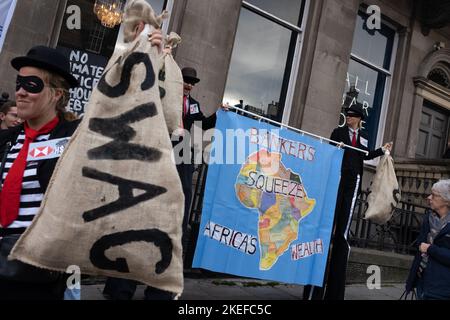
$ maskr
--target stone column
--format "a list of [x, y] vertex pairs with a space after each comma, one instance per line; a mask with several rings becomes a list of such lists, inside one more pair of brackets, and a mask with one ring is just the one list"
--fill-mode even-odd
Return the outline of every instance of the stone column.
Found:
[[291, 125], [322, 136], [329, 137], [333, 129], [338, 125], [347, 70], [352, 47], [354, 29], [360, 1], [352, 0], [343, 1], [323, 1], [323, 4], [312, 5], [309, 13], [321, 16], [315, 27], [315, 39], [310, 36], [305, 37], [305, 50], [312, 45], [314, 49], [314, 56], [312, 61], [304, 61], [311, 64], [310, 74], [300, 74], [299, 77], [309, 77], [309, 82], [303, 109], [299, 108], [299, 104], [293, 106], [292, 113], [299, 112], [303, 115], [298, 117], [291, 113]]
[[409, 119], [402, 114], [402, 101], [404, 96], [406, 84], [404, 80], [406, 78], [408, 62], [409, 49], [411, 45], [411, 31], [410, 26], [398, 29], [398, 46], [396, 58], [396, 65], [393, 73], [390, 98], [389, 103], [389, 115], [386, 119], [384, 141], [393, 141], [395, 146], [393, 150], [394, 156], [405, 156], [405, 151], [403, 146], [404, 144], [397, 139], [399, 127], [402, 127], [398, 125], [406, 120], [406, 126]]
[[41, 45], [55, 46], [64, 14], [65, 5], [67, 0], [18, 0], [6, 37], [0, 56], [0, 70], [2, 70], [2, 77], [0, 77], [0, 87], [3, 91], [7, 91], [11, 97], [14, 97], [15, 80], [16, 72], [10, 65], [10, 60], [15, 57], [21, 55], [25, 55], [32, 46]]
[[180, 8], [174, 7], [174, 18], [172, 24], [174, 31], [178, 31], [183, 40], [175, 54], [175, 59], [181, 68], [188, 66], [195, 68], [201, 81], [193, 90], [192, 94], [194, 98], [198, 100], [205, 115], [215, 112], [220, 103], [224, 93], [226, 82], [241, 6], [242, 0], [190, 0], [186, 1], [182, 0], [178, 6], [184, 7], [184, 13], [180, 13]]

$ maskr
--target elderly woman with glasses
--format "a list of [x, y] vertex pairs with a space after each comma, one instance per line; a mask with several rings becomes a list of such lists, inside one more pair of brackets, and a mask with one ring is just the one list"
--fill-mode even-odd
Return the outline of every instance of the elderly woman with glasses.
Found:
[[420, 234], [416, 241], [418, 251], [412, 264], [406, 286], [406, 291], [409, 292], [416, 288], [418, 298], [424, 300], [450, 300], [450, 193], [450, 179], [439, 181], [432, 186], [431, 195], [427, 198], [429, 202], [431, 210], [424, 217]]

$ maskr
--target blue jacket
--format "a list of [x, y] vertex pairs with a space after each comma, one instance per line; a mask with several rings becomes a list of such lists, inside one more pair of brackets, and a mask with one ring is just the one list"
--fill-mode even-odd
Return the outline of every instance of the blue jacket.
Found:
[[[450, 223], [444, 227], [436, 237], [433, 244], [429, 248], [427, 252], [429, 257], [427, 266], [422, 276], [423, 278], [423, 287], [424, 295], [432, 299], [450, 299]], [[418, 277], [417, 273], [421, 259], [420, 250], [414, 258], [406, 284], [406, 290], [410, 291], [417, 286]], [[424, 217], [420, 234], [416, 241], [417, 249], [422, 242], [427, 242], [426, 239], [430, 229], [429, 220], [429, 215], [432, 213], [428, 213]]]

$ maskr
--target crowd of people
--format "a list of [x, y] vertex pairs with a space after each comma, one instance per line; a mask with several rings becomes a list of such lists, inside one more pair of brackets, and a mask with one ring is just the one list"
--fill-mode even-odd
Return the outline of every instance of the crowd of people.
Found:
[[[81, 121], [65, 109], [69, 99], [69, 89], [80, 85], [70, 73], [69, 60], [55, 49], [43, 46], [37, 46], [30, 49], [26, 56], [15, 57], [10, 63], [17, 71], [15, 101], [9, 100], [0, 107], [1, 130], [0, 135], [0, 191], [0, 240], [1, 258], [5, 260], [16, 240], [31, 224], [38, 211], [58, 159], [54, 158], [40, 161], [29, 161], [27, 157], [30, 145], [35, 142], [51, 143], [55, 139], [71, 136]], [[333, 130], [331, 140], [366, 151], [368, 155], [350, 148], [345, 148], [335, 213], [331, 251], [323, 287], [305, 287], [304, 299], [320, 299], [343, 300], [345, 292], [345, 275], [350, 246], [347, 237], [356, 199], [361, 190], [361, 180], [363, 173], [363, 161], [377, 157], [392, 149], [392, 142], [376, 150], [368, 150], [368, 136], [360, 128], [365, 115], [362, 105], [357, 103], [346, 109], [346, 126]], [[429, 198], [431, 211], [426, 215], [417, 244], [419, 252], [415, 258], [407, 284], [407, 291], [417, 288], [419, 299], [450, 299], [450, 180], [443, 180], [434, 184]], [[20, 262], [3, 260], [0, 270], [0, 299], [63, 299], [66, 288], [66, 276], [27, 265]], [[200, 80], [195, 69], [186, 66], [182, 71], [184, 86], [184, 99], [181, 107], [183, 128], [190, 131], [195, 120], [202, 122], [203, 129], [214, 128], [216, 119], [215, 113], [206, 118], [201, 110], [200, 103], [191, 96], [192, 89]], [[192, 176], [194, 168], [191, 162], [177, 165], [185, 199], [183, 226], [183, 248], [187, 245], [188, 224], [192, 192]], [[104, 292], [105, 296], [115, 300], [132, 299], [137, 282], [123, 279], [108, 278]], [[2, 275], [4, 271], [26, 267], [33, 279], [13, 279]], [[172, 299], [174, 294], [147, 286], [145, 294], [147, 299]], [[156, 30], [149, 39], [154, 46], [160, 47], [163, 40], [161, 32]], [[136, 36], [143, 31], [144, 25], [140, 22], [135, 29]], [[183, 140], [176, 143], [191, 143]]]

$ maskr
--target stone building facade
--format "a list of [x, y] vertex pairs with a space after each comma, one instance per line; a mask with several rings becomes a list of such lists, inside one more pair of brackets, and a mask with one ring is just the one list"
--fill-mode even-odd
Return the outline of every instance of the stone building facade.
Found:
[[[213, 113], [222, 101], [237, 104], [294, 127], [327, 137], [335, 127], [343, 122], [342, 109], [348, 91], [354, 87], [369, 116], [366, 127], [370, 134], [372, 148], [393, 140], [397, 173], [403, 192], [403, 201], [422, 206], [433, 181], [450, 176], [450, 160], [444, 154], [450, 147], [450, 3], [444, 0], [341, 0], [246, 0], [147, 0], [157, 9], [167, 8], [171, 14], [164, 27], [164, 31], [174, 31], [181, 35], [183, 42], [173, 53], [180, 67], [189, 66], [197, 69], [201, 82], [194, 88], [194, 94], [207, 115]], [[0, 54], [0, 88], [13, 94], [15, 71], [9, 65], [11, 58], [25, 53], [34, 44], [70, 47], [71, 31], [67, 29], [68, 5], [80, 5], [83, 22], [96, 19], [90, 11], [95, 0], [18, 0]], [[76, 40], [75, 49], [107, 57], [114, 47], [116, 39], [109, 29], [107, 35], [97, 36], [103, 39], [102, 50], [87, 48], [83, 39]], [[372, 174], [377, 162], [369, 162], [365, 168]], [[371, 175], [366, 174], [364, 185], [368, 186]], [[86, 32], [100, 28], [97, 23]]]

